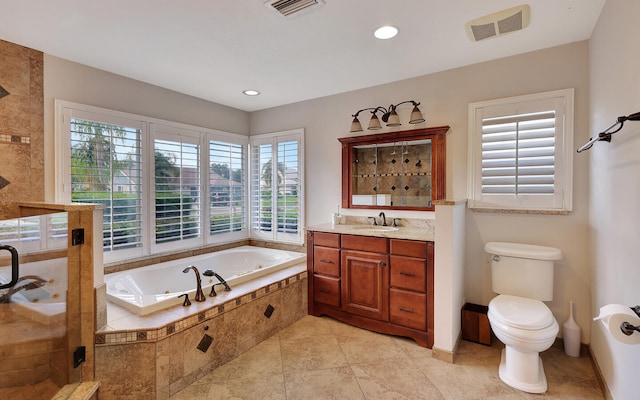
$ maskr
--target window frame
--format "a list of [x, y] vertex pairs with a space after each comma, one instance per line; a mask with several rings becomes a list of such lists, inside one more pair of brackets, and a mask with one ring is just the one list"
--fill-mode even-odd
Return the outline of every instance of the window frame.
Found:
[[[563, 214], [572, 211], [574, 115], [574, 89], [570, 88], [506, 98], [470, 103], [468, 107], [468, 207], [472, 209], [485, 210], [508, 210], [514, 212], [546, 212]], [[556, 114], [555, 130], [554, 177], [554, 194], [518, 194], [512, 195], [502, 194], [482, 193], [482, 133], [483, 119], [488, 118], [522, 114], [539, 111], [548, 111], [551, 103]]]
[[[249, 146], [249, 192], [251, 207], [248, 215], [250, 222], [250, 236], [252, 239], [297, 244], [303, 244], [305, 239], [304, 230], [305, 211], [304, 160], [304, 128], [251, 136]], [[297, 153], [298, 161], [298, 190], [297, 194], [298, 200], [298, 209], [297, 232], [294, 234], [283, 232], [279, 232], [277, 228], [267, 231], [256, 229], [254, 215], [255, 200], [253, 195], [254, 191], [255, 173], [261, 174], [254, 169], [254, 145], [271, 144], [272, 161], [275, 157], [277, 166], [278, 160], [278, 144], [292, 141], [297, 141], [298, 145]], [[271, 226], [277, 226], [278, 220], [277, 212], [278, 208], [278, 183], [275, 175], [277, 174], [276, 168], [272, 168], [271, 190], [272, 194], [271, 203], [272, 215], [271, 222]], [[285, 179], [287, 174], [285, 169]]]
[[[223, 244], [249, 239], [248, 204], [243, 208], [244, 216], [244, 224], [241, 230], [213, 235], [209, 232], [210, 216], [208, 199], [209, 193], [209, 142], [213, 141], [243, 145], [245, 153], [245, 161], [243, 167], [245, 195], [248, 191], [249, 164], [248, 157], [249, 136], [232, 133], [118, 111], [55, 99], [55, 201], [63, 203], [71, 202], [72, 186], [71, 187], [70, 126], [71, 118], [83, 118], [91, 121], [93, 117], [110, 124], [117, 124], [121, 121], [137, 121], [141, 126], [141, 161], [142, 193], [141, 206], [143, 210], [141, 217], [143, 233], [141, 248], [105, 252], [104, 257], [107, 263], [124, 261], [128, 259], [207, 245]], [[155, 244], [155, 181], [154, 177], [155, 149], [154, 141], [159, 127], [165, 132], [188, 132], [191, 137], [199, 143], [200, 153], [200, 191], [201, 195], [200, 230], [200, 239], [170, 242], [161, 244]]]

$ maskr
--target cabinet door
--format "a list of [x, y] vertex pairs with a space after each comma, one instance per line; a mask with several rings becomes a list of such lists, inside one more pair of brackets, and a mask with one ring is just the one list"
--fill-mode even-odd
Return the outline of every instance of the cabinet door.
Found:
[[388, 321], [389, 317], [389, 267], [388, 255], [348, 250], [343, 250], [341, 259], [342, 283], [341, 293], [342, 301], [342, 310], [354, 314], [379, 320]]

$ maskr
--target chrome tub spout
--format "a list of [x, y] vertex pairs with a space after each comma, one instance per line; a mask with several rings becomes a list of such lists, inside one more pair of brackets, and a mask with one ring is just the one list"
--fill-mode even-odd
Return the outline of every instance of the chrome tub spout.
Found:
[[[18, 292], [22, 290], [30, 290], [39, 288], [44, 287], [48, 280], [39, 276], [35, 275], [27, 275], [17, 278], [16, 285], [11, 288], [1, 295], [0, 296], [0, 303], [11, 303], [11, 296]], [[19, 281], [20, 282], [27, 280], [32, 281], [22, 285], [18, 286]]]

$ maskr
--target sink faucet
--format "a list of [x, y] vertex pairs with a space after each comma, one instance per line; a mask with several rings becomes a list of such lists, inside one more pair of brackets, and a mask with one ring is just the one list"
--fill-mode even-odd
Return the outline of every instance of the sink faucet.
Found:
[[208, 277], [215, 276], [219, 281], [219, 283], [215, 284], [215, 283], [212, 285], [210, 294], [208, 295], [211, 297], [216, 296], [217, 294], [215, 290], [215, 286], [220, 284], [224, 285], [225, 289], [223, 290], [227, 291], [231, 291], [231, 289], [227, 282], [218, 274], [210, 269], [203, 272], [204, 277], [205, 276], [210, 276]]
[[200, 274], [198, 270], [195, 266], [192, 265], [183, 270], [183, 273], [188, 273], [191, 268], [194, 272], [196, 276], [197, 283], [197, 287], [195, 297], [195, 301], [201, 302], [205, 302], [206, 298], [203, 292], [201, 284], [201, 279]]
[[384, 212], [380, 212], [379, 217], [381, 217], [382, 221], [382, 226], [387, 226], [386, 219]]

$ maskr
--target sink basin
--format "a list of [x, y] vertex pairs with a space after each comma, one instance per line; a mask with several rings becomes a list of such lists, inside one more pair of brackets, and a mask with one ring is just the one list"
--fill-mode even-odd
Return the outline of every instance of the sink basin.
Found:
[[399, 229], [395, 227], [381, 226], [359, 225], [353, 227], [353, 229], [371, 232], [387, 232], [396, 231]]

